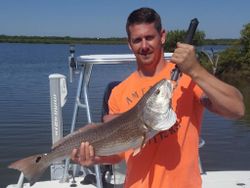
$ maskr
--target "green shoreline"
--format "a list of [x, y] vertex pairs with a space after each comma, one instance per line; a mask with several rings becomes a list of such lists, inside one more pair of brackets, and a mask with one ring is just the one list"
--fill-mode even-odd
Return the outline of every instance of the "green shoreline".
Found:
[[83, 38], [71, 37], [65, 36], [67, 37], [48, 36], [14, 36], [0, 35], [0, 43], [33, 43], [52, 44], [125, 44], [127, 43], [127, 39], [125, 38]]
[[[53, 44], [127, 44], [127, 39], [125, 38], [114, 38], [116, 37], [110, 38], [83, 38], [64, 36], [66, 37], [48, 36], [16, 36], [0, 35], [0, 43], [32, 43]], [[238, 41], [240, 39], [206, 39], [203, 41], [203, 45], [231, 45]]]

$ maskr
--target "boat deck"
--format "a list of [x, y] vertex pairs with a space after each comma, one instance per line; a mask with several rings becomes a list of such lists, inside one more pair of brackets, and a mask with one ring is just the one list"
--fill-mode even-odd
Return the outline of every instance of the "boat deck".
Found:
[[250, 188], [250, 171], [209, 171], [202, 175], [203, 186], [201, 187], [206, 188], [241, 188], [239, 187], [246, 188]]
[[[206, 188], [250, 188], [250, 171], [209, 171], [202, 175], [203, 186], [201, 187]], [[24, 184], [23, 188], [52, 188], [68, 188], [72, 187], [85, 188], [96, 188], [96, 186], [92, 185], [84, 185], [80, 183], [83, 179], [83, 177], [75, 177], [76, 183], [72, 183], [72, 179], [67, 183], [61, 183], [60, 184], [58, 180], [48, 181], [38, 182], [31, 187], [28, 183]], [[6, 188], [16, 188], [16, 185], [10, 185]]]

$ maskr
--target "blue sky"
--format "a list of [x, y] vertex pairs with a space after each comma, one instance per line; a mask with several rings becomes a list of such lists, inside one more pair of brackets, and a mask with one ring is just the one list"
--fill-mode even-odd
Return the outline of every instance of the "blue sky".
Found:
[[168, 30], [183, 29], [187, 29], [191, 19], [197, 17], [200, 23], [198, 28], [206, 33], [206, 38], [236, 38], [240, 37], [240, 32], [245, 24], [250, 23], [250, 0], [184, 0], [180, 1], [158, 0], [4, 0], [0, 1], [0, 34], [11, 35], [60, 36], [83, 37], [126, 37], [125, 29], [125, 25], [128, 14], [135, 9], [144, 6], [154, 8], [161, 16], [164, 27]]

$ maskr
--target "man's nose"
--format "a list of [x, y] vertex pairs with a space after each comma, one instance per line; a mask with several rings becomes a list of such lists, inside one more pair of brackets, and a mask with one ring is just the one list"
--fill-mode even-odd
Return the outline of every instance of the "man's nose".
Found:
[[148, 50], [149, 46], [147, 41], [148, 40], [144, 39], [142, 41], [142, 49], [144, 50]]

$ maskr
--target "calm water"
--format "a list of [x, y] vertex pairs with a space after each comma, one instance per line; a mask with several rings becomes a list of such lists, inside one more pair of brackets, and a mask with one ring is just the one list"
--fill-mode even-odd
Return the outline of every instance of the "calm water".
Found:
[[[4, 187], [8, 184], [17, 182], [19, 174], [16, 170], [7, 169], [8, 164], [17, 159], [36, 153], [46, 152], [50, 149], [51, 141], [50, 103], [49, 102], [49, 83], [48, 76], [52, 73], [60, 73], [68, 76], [68, 67], [67, 63], [68, 53], [68, 45], [23, 44], [0, 44], [0, 151], [0, 188]], [[205, 170], [250, 170], [250, 114], [249, 110], [250, 106], [250, 86], [243, 85], [239, 87], [244, 92], [247, 109], [247, 114], [244, 120], [236, 121], [230, 121], [207, 112], [205, 114], [202, 132], [202, 136], [206, 141], [206, 145], [201, 150], [201, 155], [203, 166]], [[121, 67], [105, 66], [94, 67], [93, 74], [93, 79], [90, 84], [90, 101], [93, 121], [99, 121], [100, 117], [100, 112], [101, 100], [106, 84], [112, 80], [119, 80], [124, 78], [134, 69], [132, 65], [125, 65]], [[126, 45], [78, 45], [76, 48], [76, 55], [87, 54], [124, 53], [130, 53]], [[76, 90], [76, 81], [71, 84], [68, 83], [68, 101], [63, 110], [65, 135], [69, 132], [71, 121], [73, 105], [73, 101]], [[86, 123], [86, 118], [84, 112], [80, 111], [81, 115], [77, 122], [77, 127]]]

